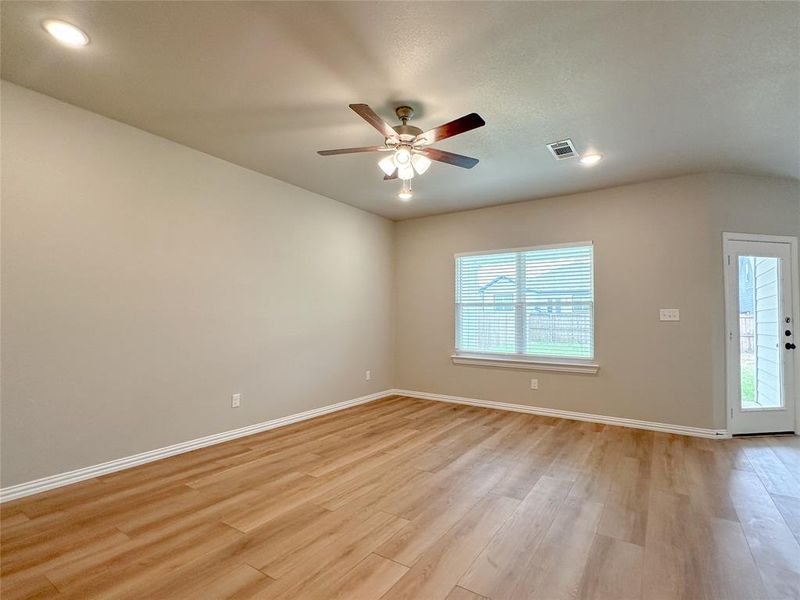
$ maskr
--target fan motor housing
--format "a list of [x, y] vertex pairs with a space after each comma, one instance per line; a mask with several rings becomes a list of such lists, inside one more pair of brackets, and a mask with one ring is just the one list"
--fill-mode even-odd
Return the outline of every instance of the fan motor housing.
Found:
[[412, 141], [417, 136], [423, 132], [420, 128], [407, 125], [408, 121], [413, 117], [414, 111], [412, 107], [405, 105], [396, 107], [395, 112], [396, 116], [402, 121], [402, 124], [397, 126], [392, 126], [399, 136], [401, 141], [406, 142]]
[[421, 129], [417, 127], [404, 124], [391, 127], [398, 133], [402, 140], [402, 137], [407, 135], [413, 138], [422, 133]]

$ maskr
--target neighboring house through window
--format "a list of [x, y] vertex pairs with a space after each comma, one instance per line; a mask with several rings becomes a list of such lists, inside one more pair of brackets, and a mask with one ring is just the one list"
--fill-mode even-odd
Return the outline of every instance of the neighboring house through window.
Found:
[[594, 355], [594, 327], [593, 248], [590, 242], [559, 246], [526, 248], [511, 251], [461, 254], [456, 256], [456, 353], [466, 355], [584, 359], [592, 359]]

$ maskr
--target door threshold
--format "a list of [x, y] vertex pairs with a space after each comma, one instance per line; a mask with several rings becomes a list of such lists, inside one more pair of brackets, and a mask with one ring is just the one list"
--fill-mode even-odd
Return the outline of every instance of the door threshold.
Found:
[[749, 433], [744, 433], [732, 434], [732, 437], [749, 437], [782, 436], [791, 436], [795, 435], [795, 431], [783, 431], [781, 432], [771, 432]]

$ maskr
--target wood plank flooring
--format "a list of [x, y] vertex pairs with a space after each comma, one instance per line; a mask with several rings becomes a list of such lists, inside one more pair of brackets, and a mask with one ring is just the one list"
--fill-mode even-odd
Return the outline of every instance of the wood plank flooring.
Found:
[[50, 598], [395, 600], [661, 599], [800, 599], [800, 437], [777, 437], [720, 441], [679, 436], [407, 398], [394, 397], [7, 503], [0, 508], [0, 593], [3, 599]]

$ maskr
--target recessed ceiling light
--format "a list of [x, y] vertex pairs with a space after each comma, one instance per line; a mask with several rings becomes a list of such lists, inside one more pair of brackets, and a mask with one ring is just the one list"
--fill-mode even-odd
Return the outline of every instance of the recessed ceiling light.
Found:
[[602, 155], [594, 153], [592, 154], [588, 154], [582, 155], [580, 159], [580, 163], [586, 166], [594, 166], [602, 159]]
[[54, 38], [60, 43], [66, 46], [73, 47], [82, 47], [87, 45], [90, 41], [88, 35], [81, 29], [71, 24], [64, 21], [52, 19], [48, 19], [42, 23], [42, 27]]

